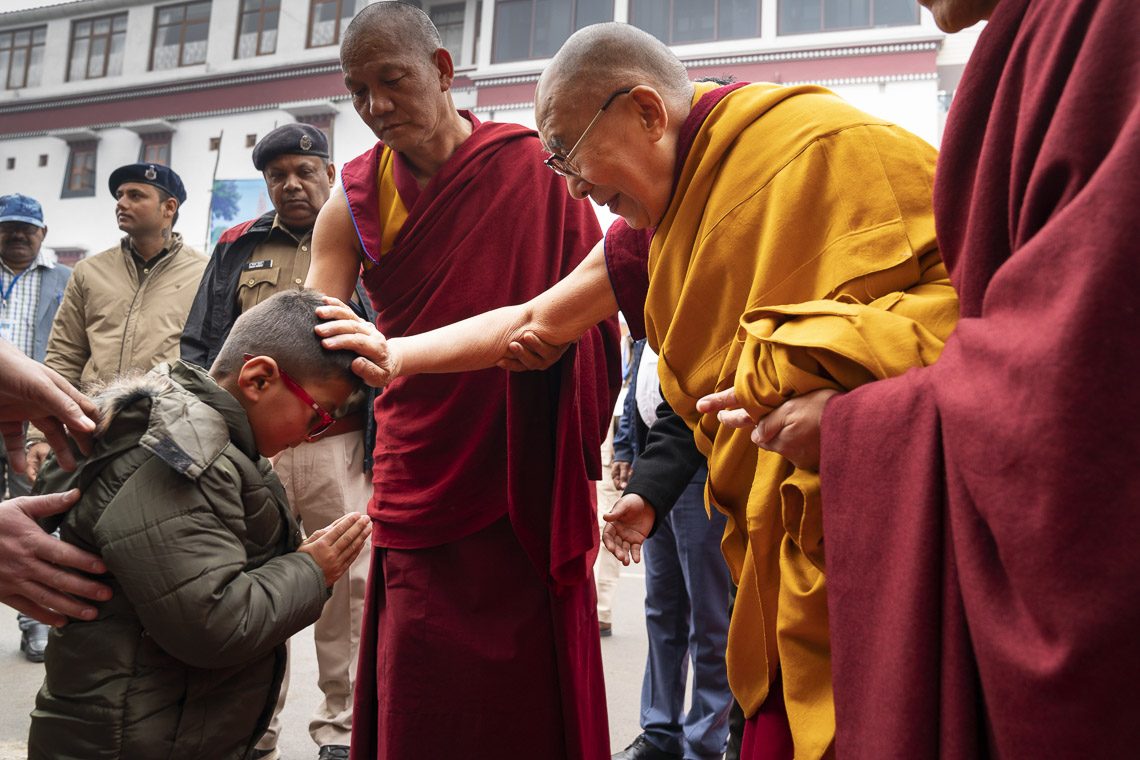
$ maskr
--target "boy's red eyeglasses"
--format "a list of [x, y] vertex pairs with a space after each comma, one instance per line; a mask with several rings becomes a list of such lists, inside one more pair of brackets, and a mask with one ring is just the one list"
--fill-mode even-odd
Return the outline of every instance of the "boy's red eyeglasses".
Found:
[[[335, 418], [316, 402], [305, 389], [278, 365], [278, 371], [286, 387], [298, 398], [317, 413], [319, 420], [310, 430], [306, 436], [306, 441], [311, 441], [317, 438], [327, 431], [335, 422]], [[246, 363], [256, 357], [248, 353], [243, 355]]]

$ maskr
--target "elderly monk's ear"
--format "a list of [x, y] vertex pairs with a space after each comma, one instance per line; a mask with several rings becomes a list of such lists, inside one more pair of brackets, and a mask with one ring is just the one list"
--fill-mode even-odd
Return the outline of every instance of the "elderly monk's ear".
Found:
[[453, 61], [449, 52], [444, 48], [438, 48], [435, 52], [432, 57], [433, 62], [439, 73], [439, 79], [441, 92], [445, 92], [449, 90], [454, 77], [454, 68]]
[[638, 85], [631, 90], [629, 97], [636, 107], [640, 125], [652, 142], [658, 142], [664, 135], [668, 127], [669, 119], [665, 102], [660, 93], [653, 87], [646, 85]]

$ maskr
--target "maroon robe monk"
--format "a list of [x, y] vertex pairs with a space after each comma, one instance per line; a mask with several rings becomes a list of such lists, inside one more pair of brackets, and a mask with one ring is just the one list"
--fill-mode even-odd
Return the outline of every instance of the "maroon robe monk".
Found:
[[[401, 378], [391, 383], [376, 401], [378, 429], [371, 511], [375, 547], [354, 710], [353, 758], [609, 758], [608, 729], [591, 567], [598, 543], [591, 479], [600, 477], [599, 450], [620, 376], [615, 322], [593, 329], [549, 371], [514, 374], [501, 370]], [[342, 181], [366, 261], [364, 281], [378, 314], [377, 326], [387, 337], [417, 334], [496, 307], [525, 301], [566, 276], [601, 236], [591, 207], [570, 198], [562, 181], [542, 165], [543, 152], [533, 132], [519, 126], [482, 123], [466, 112], [474, 131], [421, 190], [401, 157], [380, 146], [343, 166]], [[385, 252], [383, 221], [394, 218], [378, 174], [388, 171], [408, 217]]]
[[1132, 0], [1001, 0], [979, 40], [952, 107], [938, 167], [935, 200], [939, 242], [961, 299], [961, 321], [936, 365], [832, 399], [824, 414], [821, 464], [838, 733], [837, 755], [842, 758], [1123, 758], [1140, 753], [1140, 391], [1140, 261], [1140, 7]]

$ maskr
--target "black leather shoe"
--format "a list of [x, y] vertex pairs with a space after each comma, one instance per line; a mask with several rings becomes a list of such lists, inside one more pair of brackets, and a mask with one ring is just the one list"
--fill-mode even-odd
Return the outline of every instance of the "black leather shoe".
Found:
[[667, 752], [658, 748], [650, 742], [644, 733], [636, 737], [633, 741], [625, 750], [612, 755], [612, 760], [683, 760], [683, 755]]
[[22, 633], [20, 647], [27, 660], [37, 663], [43, 663], [50, 629], [48, 625], [32, 621], [23, 628]]
[[319, 751], [318, 760], [348, 760], [349, 756], [349, 747], [342, 745], [322, 745]]

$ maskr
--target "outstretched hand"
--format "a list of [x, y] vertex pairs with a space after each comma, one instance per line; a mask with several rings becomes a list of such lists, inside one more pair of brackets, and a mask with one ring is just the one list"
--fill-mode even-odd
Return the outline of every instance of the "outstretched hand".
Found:
[[641, 558], [641, 546], [652, 530], [656, 519], [656, 513], [654, 507], [638, 494], [628, 494], [621, 497], [614, 505], [610, 512], [602, 516], [606, 524], [602, 533], [603, 544], [623, 565], [628, 566], [630, 562], [639, 563]]
[[22, 497], [0, 502], [0, 601], [46, 624], [60, 626], [66, 624], [68, 617], [90, 620], [95, 618], [97, 610], [82, 599], [106, 600], [112, 596], [109, 587], [73, 572], [70, 568], [93, 574], [105, 573], [106, 569], [99, 557], [83, 551], [44, 532], [35, 519], [65, 512], [80, 498], [76, 489], [64, 493]]
[[516, 339], [508, 344], [508, 353], [498, 361], [496, 366], [512, 371], [521, 371], [542, 370], [548, 368], [558, 361], [572, 344], [568, 343], [559, 345], [554, 345], [544, 342], [535, 332], [528, 330]]
[[322, 338], [322, 345], [328, 350], [350, 350], [360, 355], [352, 364], [353, 371], [372, 387], [382, 388], [399, 376], [399, 363], [391, 345], [372, 323], [362, 318], [345, 304], [336, 298], [324, 296], [325, 305], [317, 308], [317, 316], [327, 321], [317, 325], [314, 329], [317, 335]]
[[56, 453], [60, 464], [64, 469], [73, 470], [76, 463], [67, 441], [69, 435], [75, 440], [82, 452], [90, 453], [90, 435], [95, 431], [98, 412], [95, 404], [54, 371], [27, 357], [8, 341], [0, 340], [0, 428], [9, 462], [15, 471], [23, 473], [26, 467], [23, 422], [30, 421], [38, 427]]
[[324, 574], [327, 586], [331, 588], [340, 577], [346, 572], [361, 550], [370, 534], [371, 520], [366, 514], [352, 513], [343, 516], [325, 528], [315, 531], [307, 537], [297, 551], [309, 554], [321, 569]]
[[820, 439], [822, 415], [828, 400], [840, 392], [833, 389], [822, 389], [789, 399], [759, 420], [753, 420], [745, 409], [741, 408], [734, 389], [730, 388], [723, 391], [705, 396], [697, 402], [697, 410], [703, 414], [716, 413], [720, 424], [732, 428], [752, 428], [751, 439], [757, 446], [783, 456], [798, 468], [817, 472], [820, 464]]

